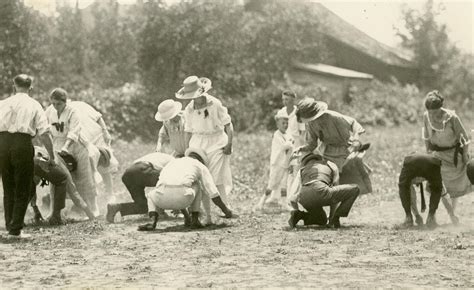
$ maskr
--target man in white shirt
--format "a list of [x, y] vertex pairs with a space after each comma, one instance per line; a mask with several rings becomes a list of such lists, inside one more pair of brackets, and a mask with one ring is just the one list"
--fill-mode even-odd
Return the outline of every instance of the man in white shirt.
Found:
[[[185, 153], [185, 157], [177, 159], [171, 160], [161, 171], [160, 177], [155, 189], [147, 193], [149, 216], [154, 218], [152, 225], [151, 223], [139, 226], [138, 230], [150, 231], [155, 229], [158, 218], [156, 208], [180, 210], [190, 207], [191, 215], [191, 222], [190, 224], [192, 228], [200, 228], [202, 225], [199, 220], [199, 214], [201, 203], [201, 199], [205, 197], [212, 199], [213, 203], [220, 208], [227, 218], [233, 217], [232, 211], [225, 205], [220, 196], [211, 174], [205, 164], [208, 164], [207, 156], [203, 150], [195, 148], [188, 148]], [[203, 203], [207, 219], [206, 223], [211, 223], [210, 216], [210, 204]]]
[[286, 90], [282, 92], [282, 101], [285, 106], [278, 111], [278, 115], [286, 116], [288, 119], [288, 128], [286, 133], [290, 135], [294, 141], [294, 147], [296, 148], [300, 146], [304, 145], [305, 124], [297, 121], [296, 113], [297, 109], [295, 104], [296, 98], [296, 94], [292, 91]]
[[[168, 154], [156, 152], [144, 156], [134, 161], [134, 164], [127, 168], [122, 177], [122, 181], [127, 188], [134, 202], [124, 203], [108, 203], [107, 208], [106, 220], [113, 224], [115, 215], [119, 212], [123, 216], [141, 214], [145, 214], [149, 211], [147, 205], [147, 199], [145, 193], [145, 187], [155, 187], [160, 177], [160, 172], [174, 157]], [[183, 213], [186, 219], [187, 215]]]
[[21, 233], [24, 223], [24, 217], [28, 206], [34, 174], [34, 151], [32, 140], [34, 136], [39, 135], [48, 152], [51, 157], [49, 161], [51, 165], [55, 165], [55, 161], [52, 139], [49, 130], [49, 125], [44, 111], [40, 104], [28, 95], [31, 89], [32, 82], [32, 78], [24, 74], [20, 74], [13, 78], [15, 94], [7, 99], [0, 101], [0, 171], [2, 175], [4, 194], [4, 208], [6, 228], [10, 236], [19, 237], [26, 237], [27, 235]]

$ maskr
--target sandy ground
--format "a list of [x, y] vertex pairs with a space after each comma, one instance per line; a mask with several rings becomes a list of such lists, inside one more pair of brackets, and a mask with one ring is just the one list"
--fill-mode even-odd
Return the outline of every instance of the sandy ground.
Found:
[[[240, 215], [239, 219], [225, 220], [218, 217], [218, 209], [213, 207], [215, 225], [201, 230], [191, 231], [183, 227], [183, 219], [176, 218], [160, 221], [156, 232], [146, 233], [136, 231], [137, 225], [148, 220], [143, 216], [128, 217], [113, 224], [107, 224], [103, 217], [94, 222], [73, 222], [65, 226], [53, 227], [28, 226], [25, 231], [33, 235], [33, 239], [16, 242], [0, 238], [0, 286], [5, 287], [179, 287], [474, 287], [473, 269], [474, 249], [474, 193], [461, 198], [459, 209], [461, 225], [452, 227], [441, 203], [437, 217], [441, 226], [433, 231], [422, 229], [398, 230], [393, 226], [402, 221], [404, 215], [396, 191], [397, 162], [382, 164], [378, 157], [390, 158], [375, 145], [370, 161], [374, 168], [373, 178], [376, 183], [374, 193], [357, 200], [353, 211], [348, 219], [342, 219], [343, 228], [338, 230], [315, 227], [307, 228], [301, 226], [292, 230], [287, 227], [288, 213], [276, 207], [269, 207], [263, 212], [253, 213], [250, 209], [258, 198], [257, 192], [261, 192], [265, 175], [259, 176], [257, 167], [266, 167], [259, 160], [266, 160], [268, 154], [257, 160], [256, 164], [247, 162], [261, 152], [242, 154], [234, 158], [235, 191], [232, 197], [232, 206]], [[241, 146], [249, 145], [247, 137], [240, 137]], [[135, 148], [130, 154], [134, 157], [144, 151]], [[0, 219], [0, 232], [5, 233], [4, 222]], [[124, 196], [124, 188], [118, 184], [116, 189]]]

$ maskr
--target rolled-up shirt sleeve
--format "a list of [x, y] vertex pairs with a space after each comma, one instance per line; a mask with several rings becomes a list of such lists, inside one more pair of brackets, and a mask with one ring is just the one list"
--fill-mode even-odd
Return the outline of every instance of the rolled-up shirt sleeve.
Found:
[[72, 109], [68, 122], [69, 127], [68, 128], [67, 139], [69, 139], [73, 141], [73, 142], [77, 142], [78, 140], [81, 129], [80, 120], [78, 115], [76, 111]]
[[200, 177], [201, 178], [200, 183], [203, 189], [207, 194], [210, 198], [214, 198], [218, 196], [220, 196], [219, 195], [218, 191], [211, 174], [208, 168], [202, 164], [200, 163], [195, 163], [199, 165]]

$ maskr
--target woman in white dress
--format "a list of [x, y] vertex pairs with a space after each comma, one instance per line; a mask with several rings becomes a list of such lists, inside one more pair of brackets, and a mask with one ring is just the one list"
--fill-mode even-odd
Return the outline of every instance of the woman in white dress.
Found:
[[[176, 94], [177, 99], [191, 100], [184, 110], [185, 128], [190, 147], [203, 149], [209, 158], [209, 168], [220, 195], [225, 204], [229, 204], [227, 195], [232, 188], [232, 178], [230, 164], [230, 155], [232, 151], [233, 127], [226, 107], [222, 105], [221, 101], [207, 93], [211, 86], [211, 81], [206, 78], [199, 78], [195, 76], [190, 76], [184, 80], [183, 87]], [[207, 216], [207, 223], [210, 223], [210, 216]], [[210, 203], [209, 200], [203, 199], [203, 202]]]

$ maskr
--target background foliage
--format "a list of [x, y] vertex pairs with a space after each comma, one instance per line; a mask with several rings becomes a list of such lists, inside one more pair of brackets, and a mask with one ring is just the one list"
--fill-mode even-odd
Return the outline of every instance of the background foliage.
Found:
[[0, 92], [5, 96], [11, 92], [11, 78], [20, 72], [32, 74], [35, 78], [35, 95], [47, 103], [47, 93], [59, 85], [69, 91], [71, 98], [87, 101], [101, 110], [117, 137], [129, 139], [138, 136], [146, 139], [154, 138], [159, 125], [152, 119], [156, 107], [162, 100], [173, 97], [185, 77], [189, 75], [207, 76], [214, 81], [212, 94], [222, 99], [229, 108], [237, 130], [254, 130], [260, 127], [273, 129], [273, 111], [281, 106], [280, 94], [283, 89], [294, 89], [300, 97], [308, 96], [328, 102], [331, 109], [352, 115], [365, 124], [394, 125], [417, 120], [422, 109], [422, 98], [426, 90], [439, 88], [449, 99], [453, 108], [472, 108], [474, 79], [473, 56], [461, 54], [450, 41], [445, 27], [437, 22], [438, 8], [429, 0], [422, 12], [404, 9], [404, 29], [399, 31], [403, 46], [413, 52], [414, 59], [421, 73], [416, 86], [404, 86], [397, 83], [381, 83], [376, 81], [367, 89], [355, 91], [347, 103], [332, 96], [330, 91], [317, 84], [301, 87], [288, 81], [285, 76], [293, 60], [330, 63], [332, 58], [319, 31], [320, 22], [306, 4], [288, 5], [283, 1], [246, 1], [246, 5], [240, 5], [233, 1], [213, 1], [205, 0], [185, 1], [170, 5], [157, 1], [139, 1], [134, 5], [118, 5], [115, 0], [97, 1], [85, 9], [60, 4], [54, 16], [47, 17], [27, 7], [20, 0], [7, 0], [0, 3]]

